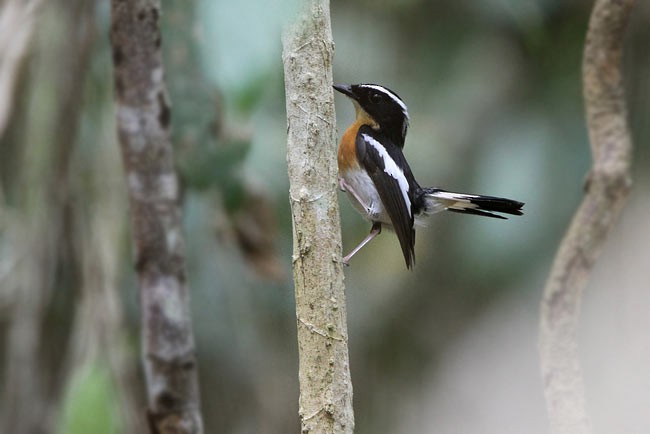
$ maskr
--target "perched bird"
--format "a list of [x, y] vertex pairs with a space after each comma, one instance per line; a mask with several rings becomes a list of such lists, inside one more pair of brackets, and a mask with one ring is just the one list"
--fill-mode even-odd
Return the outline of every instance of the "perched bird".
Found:
[[350, 85], [336, 84], [334, 89], [352, 99], [356, 113], [356, 120], [343, 134], [338, 151], [339, 186], [342, 191], [346, 192], [354, 207], [373, 224], [369, 235], [342, 260], [346, 265], [355, 254], [382, 231], [382, 226], [394, 230], [399, 240], [407, 268], [412, 268], [415, 260], [414, 253], [415, 234], [414, 223], [421, 218], [444, 210], [504, 219], [499, 213], [522, 215], [523, 202], [497, 197], [456, 193], [437, 188], [422, 188], [415, 179], [402, 151], [409, 123], [408, 107], [397, 94], [385, 87], [374, 84], [362, 84]]

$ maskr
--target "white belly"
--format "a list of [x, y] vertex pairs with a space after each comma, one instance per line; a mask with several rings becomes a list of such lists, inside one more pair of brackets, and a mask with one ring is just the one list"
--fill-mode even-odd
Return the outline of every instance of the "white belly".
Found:
[[339, 175], [343, 181], [341, 186], [346, 192], [355, 209], [370, 221], [391, 225], [391, 221], [381, 201], [378, 193], [373, 182], [366, 172], [361, 170], [349, 170]]

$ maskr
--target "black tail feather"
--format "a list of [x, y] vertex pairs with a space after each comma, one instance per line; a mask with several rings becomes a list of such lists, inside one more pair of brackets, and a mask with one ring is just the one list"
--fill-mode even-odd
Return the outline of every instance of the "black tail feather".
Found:
[[434, 188], [424, 189], [425, 198], [427, 198], [426, 203], [427, 212], [435, 212], [444, 209], [450, 211], [459, 213], [477, 215], [495, 218], [506, 219], [506, 217], [492, 213], [500, 213], [512, 215], [522, 215], [524, 203], [509, 199], [491, 196], [485, 196], [468, 194], [456, 193]]
[[488, 196], [478, 196], [475, 198], [470, 198], [469, 202], [476, 205], [478, 210], [487, 211], [498, 212], [513, 215], [523, 215], [522, 208], [524, 203], [510, 199]]
[[448, 208], [447, 211], [463, 214], [467, 214], [476, 215], [494, 218], [503, 219], [508, 219], [508, 218], [501, 215], [495, 214], [488, 212], [483, 211], [476, 209], [454, 209]]

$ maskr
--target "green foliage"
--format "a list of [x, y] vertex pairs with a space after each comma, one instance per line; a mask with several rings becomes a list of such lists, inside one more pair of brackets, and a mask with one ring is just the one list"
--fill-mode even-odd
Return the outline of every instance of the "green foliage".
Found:
[[268, 91], [269, 83], [274, 83], [275, 76], [271, 70], [261, 70], [258, 76], [250, 78], [246, 85], [238, 89], [238, 92], [233, 92], [234, 108], [240, 113], [245, 114], [249, 114], [255, 111], [259, 106], [261, 101], [265, 96]]
[[236, 204], [228, 202], [228, 198], [232, 196], [240, 196], [236, 190], [240, 190], [241, 178], [240, 173], [242, 165], [250, 149], [251, 145], [249, 141], [234, 141], [218, 146], [201, 146], [193, 149], [179, 159], [178, 168], [186, 188], [202, 191], [214, 188], [221, 190], [226, 200], [227, 209]]
[[60, 425], [56, 432], [60, 434], [115, 434], [120, 432], [120, 425], [116, 416], [117, 410], [115, 395], [115, 386], [112, 382], [108, 368], [102, 363], [98, 361], [91, 361], [80, 368], [77, 372], [73, 373], [67, 387], [63, 409], [63, 414]]

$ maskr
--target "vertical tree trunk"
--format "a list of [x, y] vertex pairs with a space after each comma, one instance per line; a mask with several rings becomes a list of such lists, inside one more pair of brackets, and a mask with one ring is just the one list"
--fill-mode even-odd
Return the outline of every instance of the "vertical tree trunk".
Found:
[[579, 361], [576, 337], [582, 292], [587, 283], [591, 271], [625, 203], [630, 187], [631, 140], [628, 128], [621, 65], [622, 50], [625, 31], [634, 0], [596, 0], [589, 24], [583, 60], [583, 88], [593, 161], [586, 188], [586, 195], [575, 215], [556, 256], [544, 293], [541, 309], [540, 342], [540, 357], [547, 405], [552, 432], [563, 434], [585, 434], [591, 431], [584, 395], [583, 379]]
[[152, 433], [201, 433], [203, 429], [199, 406], [197, 371], [185, 268], [184, 238], [181, 229], [181, 210], [179, 204], [179, 185], [174, 166], [170, 134], [170, 107], [164, 82], [159, 21], [161, 11], [159, 0], [112, 0], [112, 43], [117, 105], [117, 124], [130, 199], [131, 219], [139, 284], [142, 321], [142, 353], [148, 391], [149, 419]]
[[352, 405], [352, 386], [350, 378], [347, 341], [346, 309], [341, 256], [341, 243], [337, 194], [336, 134], [331, 71], [333, 48], [328, 0], [308, 0], [295, 24], [283, 36], [283, 54], [288, 125], [288, 148], [287, 152], [294, 241], [293, 260], [299, 352], [300, 407], [299, 412], [303, 433], [353, 433], [354, 419]]
[[0, 8], [0, 137], [2, 137], [8, 123], [14, 103], [14, 95], [23, 65], [29, 51], [29, 47], [34, 33], [34, 25], [37, 12], [44, 0], [6, 0]]
[[[83, 86], [94, 39], [94, 2], [66, 0], [68, 8], [60, 9], [62, 2], [18, 1], [5, 2], [0, 18], [0, 94], [10, 103], [0, 109], [0, 132], [3, 166], [11, 171], [5, 179], [10, 206], [0, 212], [0, 226], [6, 227], [9, 248], [2, 249], [11, 259], [13, 269], [1, 283], [12, 297], [7, 336], [6, 369], [0, 420], [0, 432], [35, 434], [49, 431], [59, 415], [61, 391], [65, 383], [65, 360], [69, 347], [69, 325], [56, 320], [73, 312], [76, 305], [74, 295], [80, 272], [75, 235], [70, 229], [76, 222], [70, 211], [75, 198], [72, 192], [71, 165], [74, 159], [83, 95]], [[47, 48], [43, 49], [43, 25], [56, 10], [62, 31], [47, 34]], [[21, 98], [31, 97], [41, 102], [38, 117], [31, 106], [21, 102]], [[55, 105], [43, 104], [39, 98], [46, 87]], [[30, 66], [28, 75], [22, 64], [26, 59]], [[47, 85], [37, 90], [42, 80], [47, 80]]]

